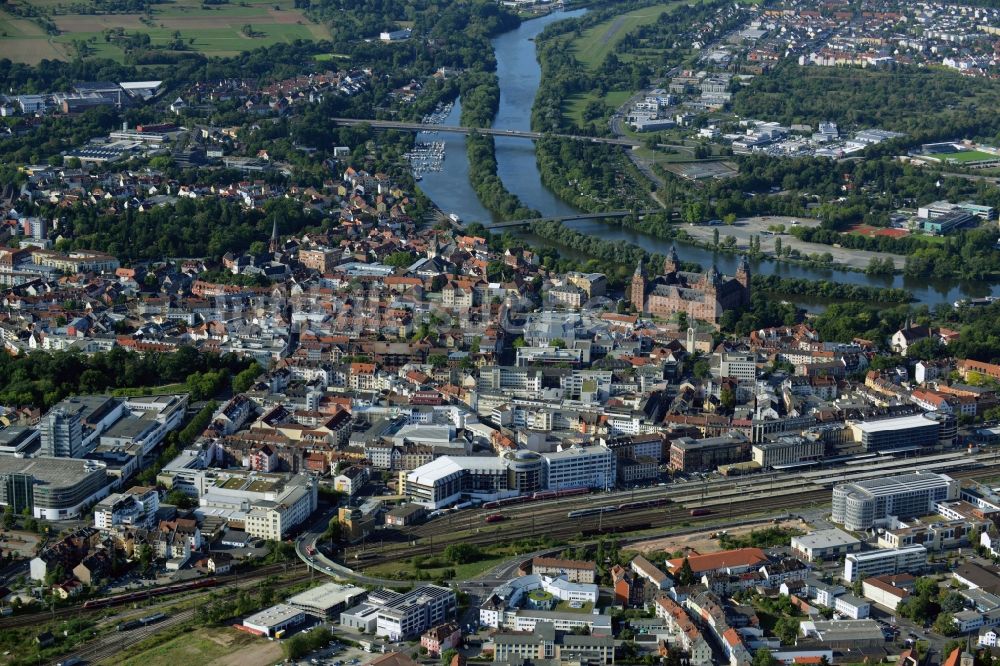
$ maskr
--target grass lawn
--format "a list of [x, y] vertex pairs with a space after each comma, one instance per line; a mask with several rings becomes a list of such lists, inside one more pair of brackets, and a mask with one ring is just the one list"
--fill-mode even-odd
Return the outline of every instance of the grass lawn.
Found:
[[631, 93], [627, 91], [612, 91], [607, 93], [602, 97], [597, 97], [593, 92], [575, 95], [571, 98], [565, 106], [562, 114], [567, 118], [581, 126], [585, 124], [583, 117], [584, 110], [591, 101], [598, 100], [603, 102], [613, 109], [616, 109], [622, 104], [629, 99]]
[[[490, 569], [507, 561], [510, 556], [506, 555], [497, 555], [471, 563], [441, 567], [420, 567], [421, 573], [427, 573], [433, 578], [441, 577], [446, 569], [454, 569], [456, 579], [467, 580], [475, 577]], [[409, 561], [397, 563], [386, 563], [364, 569], [365, 574], [373, 577], [402, 578], [411, 578], [415, 577], [414, 567]]]
[[561, 601], [556, 607], [556, 611], [586, 614], [592, 613], [594, 604], [590, 602], [586, 602], [579, 608], [574, 608], [570, 606], [568, 601]]
[[124, 666], [175, 666], [182, 663], [202, 664], [231, 662], [237, 651], [246, 650], [244, 663], [258, 663], [273, 662], [282, 658], [282, 652], [279, 644], [231, 629], [225, 628], [212, 630], [202, 629], [180, 635], [173, 639], [134, 656], [120, 663]]
[[112, 394], [119, 397], [133, 397], [147, 395], [165, 395], [170, 394], [183, 393], [187, 391], [186, 383], [176, 383], [154, 387], [125, 388], [113, 390]]
[[669, 2], [631, 11], [603, 22], [584, 31], [581, 36], [573, 41], [570, 47], [579, 61], [591, 69], [596, 69], [624, 36], [638, 27], [656, 22], [664, 12], [669, 11], [684, 4], [680, 2]]

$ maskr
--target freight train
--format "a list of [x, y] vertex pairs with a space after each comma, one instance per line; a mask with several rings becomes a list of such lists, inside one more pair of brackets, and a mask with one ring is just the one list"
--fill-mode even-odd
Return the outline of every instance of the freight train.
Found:
[[88, 600], [83, 605], [84, 609], [99, 608], [123, 604], [159, 596], [163, 596], [196, 589], [217, 586], [222, 582], [214, 577], [191, 582], [130, 592], [97, 599]]

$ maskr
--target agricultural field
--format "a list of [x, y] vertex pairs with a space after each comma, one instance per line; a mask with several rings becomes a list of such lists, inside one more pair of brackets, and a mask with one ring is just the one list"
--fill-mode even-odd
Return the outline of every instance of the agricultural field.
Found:
[[570, 47], [579, 61], [592, 70], [597, 68], [623, 37], [638, 27], [656, 22], [662, 14], [679, 6], [681, 2], [669, 2], [631, 11], [594, 26], [584, 31], [579, 38], [575, 39]]
[[7, 31], [7, 36], [0, 40], [0, 56], [23, 62], [35, 63], [43, 58], [67, 59], [80, 53], [79, 44], [85, 43], [83, 56], [106, 57], [121, 61], [126, 57], [123, 47], [106, 36], [106, 30], [121, 29], [126, 35], [149, 34], [151, 46], [164, 46], [180, 41], [188, 49], [210, 56], [231, 56], [247, 50], [298, 40], [322, 40], [331, 37], [325, 27], [310, 20], [290, 0], [268, 1], [254, 0], [222, 5], [202, 5], [199, 0], [176, 0], [175, 2], [154, 5], [149, 13], [81, 13], [90, 7], [86, 2], [33, 2], [33, 7], [46, 8], [60, 35], [48, 36], [36, 23], [0, 13], [0, 32]]
[[36, 64], [45, 59], [68, 59], [69, 53], [62, 45], [54, 43], [52, 38], [38, 25], [32, 21], [14, 16], [5, 11], [0, 10], [0, 58], [6, 58], [19, 62], [30, 64]]

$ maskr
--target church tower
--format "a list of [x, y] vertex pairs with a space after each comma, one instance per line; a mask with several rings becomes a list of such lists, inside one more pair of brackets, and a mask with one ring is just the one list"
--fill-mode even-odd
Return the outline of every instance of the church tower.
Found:
[[744, 305], [750, 303], [751, 287], [751, 275], [750, 268], [747, 256], [743, 255], [741, 258], [736, 275], [736, 280], [743, 286], [743, 294], [741, 300]]
[[277, 253], [280, 249], [277, 220], [275, 217], [273, 221], [272, 234], [270, 240], [269, 247], [269, 251], [273, 254]]
[[672, 244], [664, 264], [664, 273], [667, 275], [677, 272], [680, 268], [680, 264], [675, 245]]
[[645, 308], [646, 276], [643, 262], [641, 258], [632, 277], [631, 286], [631, 302], [638, 312], [643, 312]]

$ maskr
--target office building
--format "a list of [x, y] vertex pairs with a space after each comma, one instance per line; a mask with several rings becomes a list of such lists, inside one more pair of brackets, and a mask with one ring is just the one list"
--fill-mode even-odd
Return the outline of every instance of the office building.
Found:
[[844, 579], [849, 582], [874, 576], [892, 575], [899, 573], [915, 572], [923, 570], [927, 564], [927, 549], [921, 545], [914, 545], [898, 549], [882, 549], [868, 552], [848, 554], [845, 559], [844, 570]]
[[615, 485], [616, 473], [616, 459], [611, 450], [604, 446], [592, 446], [584, 447], [572, 446], [561, 451], [543, 454], [546, 489], [557, 490], [576, 488], [612, 489]]
[[432, 627], [454, 618], [457, 607], [457, 597], [452, 589], [434, 585], [424, 585], [405, 593], [383, 590], [371, 592], [365, 602], [342, 612], [340, 619], [341, 625], [357, 629], [396, 641], [415, 637]]
[[42, 454], [47, 456], [67, 458], [77, 458], [83, 455], [83, 438], [80, 414], [60, 408], [53, 408], [42, 418], [41, 429]]
[[832, 500], [832, 520], [850, 530], [855, 531], [868, 529], [891, 516], [906, 518], [934, 513], [936, 502], [958, 498], [959, 483], [946, 475], [926, 472], [918, 472], [891, 477], [871, 479], [834, 486]]
[[934, 446], [939, 442], [941, 425], [939, 421], [927, 415], [920, 414], [899, 417], [848, 423], [851, 430], [854, 441], [859, 443], [867, 451], [909, 450]]

